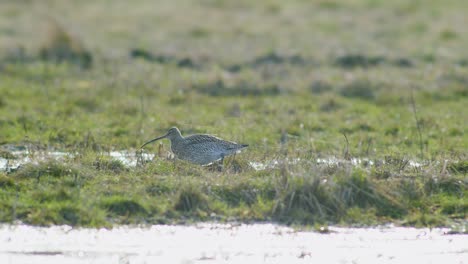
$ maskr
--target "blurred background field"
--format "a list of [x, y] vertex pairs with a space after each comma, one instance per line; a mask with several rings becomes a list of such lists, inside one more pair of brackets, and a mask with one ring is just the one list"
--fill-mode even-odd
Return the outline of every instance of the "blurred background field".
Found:
[[[0, 133], [1, 157], [5, 160], [16, 160], [15, 151], [24, 150], [32, 156], [49, 151], [60, 151], [75, 154], [61, 161], [48, 160], [29, 164], [13, 172], [0, 172], [0, 222], [19, 220], [32, 224], [108, 225], [115, 223], [165, 223], [175, 221], [278, 221], [288, 223], [313, 224], [318, 222], [369, 224], [390, 221], [411, 225], [448, 225], [453, 222], [466, 224], [467, 190], [468, 58], [467, 1], [390, 1], [368, 0], [331, 1], [222, 1], [208, 0], [154, 1], [0, 1]], [[183, 163], [176, 167], [167, 159], [168, 141], [159, 151], [157, 144], [147, 150], [159, 154], [150, 164], [129, 168], [105, 155], [114, 150], [135, 152], [144, 141], [164, 133], [172, 126], [178, 126], [183, 134], [208, 133], [249, 145], [249, 149], [227, 162], [222, 173]], [[257, 171], [250, 163], [270, 164], [273, 160], [278, 165]], [[315, 161], [332, 157], [341, 162], [321, 165]], [[349, 162], [354, 158], [372, 161], [358, 166]]]

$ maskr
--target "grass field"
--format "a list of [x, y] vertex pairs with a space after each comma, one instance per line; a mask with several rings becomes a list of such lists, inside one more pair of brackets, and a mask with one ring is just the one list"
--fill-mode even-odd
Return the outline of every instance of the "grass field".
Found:
[[[34, 225], [66, 224], [88, 226], [135, 223], [184, 223], [196, 221], [272, 221], [290, 224], [346, 224], [369, 225], [387, 222], [416, 226], [467, 225], [468, 121], [468, 62], [467, 1], [405, 1], [356, 0], [344, 1], [217, 1], [213, 0], [149, 1], [23, 1], [0, 1], [0, 156], [5, 159], [15, 159], [12, 149], [27, 149], [30, 155], [39, 155], [43, 150], [75, 153], [63, 161], [44, 161], [27, 165], [12, 173], [0, 172], [0, 222], [22, 221]], [[226, 161], [222, 173], [179, 161], [175, 166], [167, 157], [170, 142], [164, 141], [162, 152], [156, 143], [145, 150], [160, 153], [151, 163], [129, 168], [105, 155], [114, 150], [136, 152], [143, 142], [166, 132], [172, 126], [178, 126], [183, 134], [207, 133], [250, 145], [246, 152]], [[248, 162], [268, 163], [277, 160], [277, 167], [254, 170]], [[334, 164], [320, 164], [316, 160], [331, 157], [344, 161]], [[363, 158], [373, 162], [356, 166], [346, 160]], [[409, 166], [414, 161], [422, 166]]]

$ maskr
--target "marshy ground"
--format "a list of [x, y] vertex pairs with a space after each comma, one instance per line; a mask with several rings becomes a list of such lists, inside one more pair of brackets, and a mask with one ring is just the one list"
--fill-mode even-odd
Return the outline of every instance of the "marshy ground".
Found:
[[[1, 1], [0, 6], [0, 155], [2, 162], [13, 163], [25, 155], [32, 161], [17, 169], [0, 171], [0, 222], [11, 223], [17, 221], [35, 225], [109, 226], [113, 224], [187, 223], [201, 221], [271, 221], [297, 225], [334, 224], [371, 225], [386, 222], [415, 226], [459, 226], [460, 230], [467, 230], [468, 121], [468, 35], [466, 31], [468, 2], [462, 0], [440, 1], [263, 1], [114, 1], [110, 4], [102, 1], [42, 1]], [[144, 151], [157, 154], [152, 161], [130, 166], [108, 154], [115, 150], [136, 153], [144, 141], [164, 133], [172, 126], [178, 126], [184, 134], [207, 133], [251, 145], [243, 153], [225, 161], [225, 169], [221, 172], [180, 162], [175, 165], [167, 158], [170, 144], [155, 145]], [[53, 151], [72, 154], [57, 158], [40, 158]], [[268, 164], [260, 170], [251, 164]], [[334, 163], [319, 162], [331, 159], [343, 161]], [[352, 159], [365, 161], [356, 166]]]

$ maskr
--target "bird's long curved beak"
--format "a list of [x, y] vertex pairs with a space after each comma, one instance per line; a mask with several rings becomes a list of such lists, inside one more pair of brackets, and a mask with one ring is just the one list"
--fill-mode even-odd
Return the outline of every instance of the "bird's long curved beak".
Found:
[[164, 135], [160, 137], [155, 138], [149, 141], [148, 141], [141, 146], [140, 149], [141, 149], [145, 146], [153, 142], [167, 137], [169, 135], [167, 134]]

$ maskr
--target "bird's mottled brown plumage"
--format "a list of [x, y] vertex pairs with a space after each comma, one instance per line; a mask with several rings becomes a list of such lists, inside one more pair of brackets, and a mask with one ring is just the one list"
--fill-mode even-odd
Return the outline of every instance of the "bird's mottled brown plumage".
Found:
[[180, 159], [189, 161], [196, 164], [206, 165], [219, 160], [223, 160], [225, 156], [231, 155], [248, 146], [244, 144], [239, 144], [221, 139], [211, 135], [199, 134], [183, 137], [177, 127], [173, 127], [165, 135], [151, 140], [142, 145], [141, 148], [152, 142], [160, 139], [167, 138], [171, 141], [171, 149], [175, 156]]

